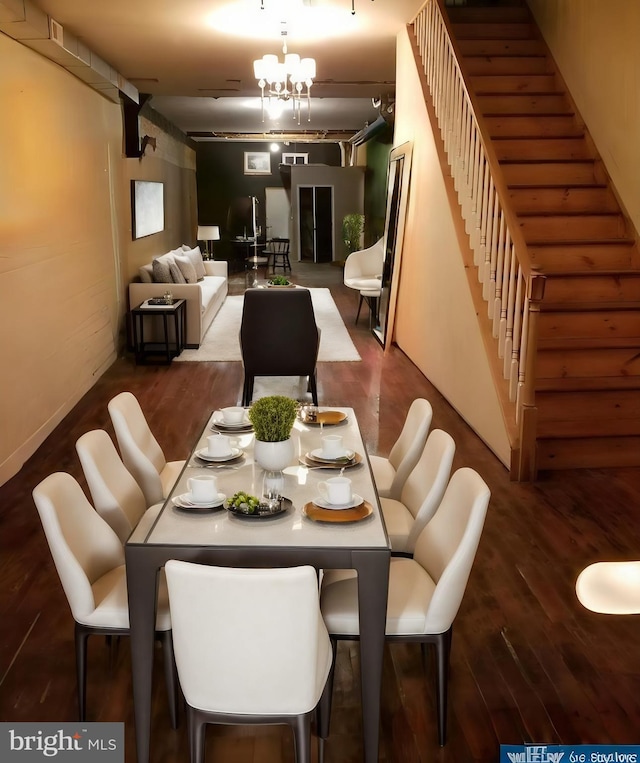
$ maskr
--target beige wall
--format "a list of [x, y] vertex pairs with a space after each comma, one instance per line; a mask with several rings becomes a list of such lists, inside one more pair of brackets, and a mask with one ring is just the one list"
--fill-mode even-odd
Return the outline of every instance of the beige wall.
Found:
[[[195, 173], [162, 156], [173, 152], [159, 140], [157, 157], [124, 160], [121, 109], [57, 65], [0, 33], [0, 301], [3, 318], [0, 325], [0, 352], [3, 360], [0, 373], [0, 485], [10, 478], [114, 360], [118, 352], [125, 305], [125, 284], [136, 267], [137, 258], [148, 262], [151, 251], [165, 251], [195, 237]], [[166, 180], [165, 195], [169, 207], [166, 232], [135, 242], [131, 242], [130, 177]]]
[[410, 191], [400, 276], [395, 327], [395, 341], [503, 462], [509, 464], [510, 454], [508, 438], [484, 349], [454, 226], [427, 112], [407, 34], [404, 30], [398, 37], [396, 110], [394, 146], [410, 140], [413, 146]]
[[529, 0], [530, 6], [580, 112], [596, 144], [619, 195], [636, 228], [640, 230], [640, 103], [640, 1], [629, 0]]

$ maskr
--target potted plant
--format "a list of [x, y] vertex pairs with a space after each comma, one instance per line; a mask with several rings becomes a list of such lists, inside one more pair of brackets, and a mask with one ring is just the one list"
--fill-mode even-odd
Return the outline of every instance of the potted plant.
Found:
[[248, 415], [254, 429], [255, 437], [254, 457], [257, 463], [266, 470], [281, 470], [292, 463], [294, 455], [294, 447], [291, 438], [291, 431], [298, 411], [298, 401], [288, 397], [275, 395], [261, 398], [251, 405]]
[[361, 238], [364, 227], [364, 215], [357, 213], [347, 214], [343, 219], [342, 226], [343, 240], [347, 251], [347, 255], [361, 248]]

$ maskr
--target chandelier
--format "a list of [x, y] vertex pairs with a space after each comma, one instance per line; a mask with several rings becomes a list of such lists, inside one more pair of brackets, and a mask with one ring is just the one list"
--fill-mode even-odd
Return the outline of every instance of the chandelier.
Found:
[[287, 32], [283, 27], [281, 34], [283, 41], [283, 52], [284, 60], [280, 61], [276, 54], [266, 54], [260, 59], [254, 61], [254, 74], [261, 89], [262, 121], [265, 122], [265, 109], [273, 112], [273, 105], [291, 100], [293, 107], [293, 116], [300, 126], [303, 95], [307, 102], [307, 121], [311, 121], [310, 110], [310, 93], [316, 73], [316, 63], [314, 58], [301, 58], [298, 54], [288, 53], [286, 39]]

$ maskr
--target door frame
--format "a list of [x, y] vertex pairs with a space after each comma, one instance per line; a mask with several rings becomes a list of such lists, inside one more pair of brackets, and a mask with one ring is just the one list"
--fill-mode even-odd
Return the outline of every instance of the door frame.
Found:
[[[297, 227], [296, 231], [297, 247], [297, 261], [302, 261], [301, 240], [300, 232], [301, 216], [301, 210], [300, 197], [301, 189], [306, 188], [316, 189], [317, 188], [330, 188], [331, 192], [331, 224], [332, 228], [331, 233], [331, 262], [335, 257], [335, 184], [331, 183], [303, 183], [297, 185], [297, 196], [296, 200], [297, 210]], [[313, 201], [313, 214], [314, 218], [313, 241], [313, 262], [316, 263], [317, 249], [316, 241], [315, 208], [316, 200], [314, 192]]]

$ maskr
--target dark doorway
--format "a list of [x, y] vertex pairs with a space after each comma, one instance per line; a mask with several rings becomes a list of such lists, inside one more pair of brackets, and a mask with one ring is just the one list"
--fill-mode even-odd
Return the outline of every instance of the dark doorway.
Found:
[[333, 188], [329, 186], [299, 186], [299, 229], [300, 257], [302, 261], [323, 262], [329, 262], [333, 260]]

